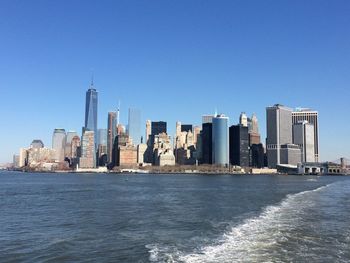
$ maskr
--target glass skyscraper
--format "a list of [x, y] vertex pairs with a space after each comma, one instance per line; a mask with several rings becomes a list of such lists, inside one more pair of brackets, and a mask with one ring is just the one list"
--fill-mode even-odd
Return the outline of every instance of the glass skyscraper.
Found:
[[55, 151], [55, 161], [58, 162], [63, 162], [64, 160], [65, 154], [65, 150], [66, 134], [65, 129], [54, 129], [52, 140], [52, 149], [56, 150]]
[[228, 126], [229, 118], [224, 115], [221, 115], [223, 114], [215, 116], [212, 120], [212, 160], [213, 164], [219, 165], [228, 166], [229, 162], [229, 131]]
[[133, 144], [136, 145], [140, 144], [141, 142], [141, 113], [139, 109], [131, 108], [129, 108], [128, 121], [128, 134], [132, 139]]
[[95, 143], [97, 143], [97, 133], [98, 135], [97, 126], [97, 118], [98, 98], [98, 93], [94, 87], [94, 85], [92, 81], [90, 87], [86, 93], [85, 117], [85, 123], [84, 130], [87, 131], [93, 131], [94, 133], [95, 139]]

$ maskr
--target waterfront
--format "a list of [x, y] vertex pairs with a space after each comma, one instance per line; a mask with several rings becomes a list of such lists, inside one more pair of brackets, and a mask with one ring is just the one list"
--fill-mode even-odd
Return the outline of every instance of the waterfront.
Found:
[[0, 172], [0, 207], [1, 211], [0, 224], [0, 262], [44, 262], [48, 261], [91, 262], [290, 262], [350, 262], [350, 177], [275, 176], [189, 175], [160, 175], [70, 174], [48, 174], [12, 173]]

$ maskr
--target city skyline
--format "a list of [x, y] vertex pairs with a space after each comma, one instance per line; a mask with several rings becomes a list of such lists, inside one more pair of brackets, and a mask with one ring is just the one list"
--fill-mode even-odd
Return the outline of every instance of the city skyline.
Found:
[[[243, 111], [250, 115], [255, 112], [259, 121], [262, 142], [265, 142], [266, 134], [265, 107], [279, 103], [291, 107], [307, 107], [319, 111], [320, 135], [320, 160], [335, 160], [341, 156], [350, 157], [350, 144], [346, 136], [350, 125], [345, 119], [350, 109], [347, 100], [350, 96], [347, 86], [350, 81], [347, 71], [349, 67], [350, 55], [347, 50], [349, 39], [348, 17], [349, 3], [341, 1], [331, 4], [325, 1], [311, 1], [307, 3], [294, 3], [258, 2], [252, 7], [245, 3], [223, 1], [219, 3], [209, 2], [202, 5], [198, 2], [170, 4], [156, 1], [152, 3], [141, 2], [135, 7], [128, 3], [107, 3], [102, 7], [87, 1], [84, 5], [63, 3], [44, 6], [38, 3], [23, 3], [19, 9], [15, 3], [3, 1], [1, 5], [0, 14], [4, 23], [0, 24], [0, 31], [3, 37], [0, 67], [2, 74], [2, 94], [5, 100], [0, 106], [4, 123], [9, 126], [0, 133], [0, 163], [11, 162], [13, 153], [18, 153], [18, 148], [29, 146], [34, 139], [41, 139], [45, 145], [51, 145], [52, 130], [59, 127], [80, 132], [84, 122], [84, 94], [88, 88], [91, 71], [95, 76], [95, 85], [99, 94], [98, 129], [107, 127], [107, 112], [116, 110], [121, 100], [121, 123], [127, 125], [128, 108], [139, 108], [142, 113], [141, 128], [143, 136], [146, 119], [168, 122], [169, 135], [174, 136], [176, 120], [201, 126], [201, 115], [214, 113], [216, 108], [230, 118], [230, 125], [238, 123], [239, 114]], [[149, 8], [150, 14], [144, 12], [144, 8]], [[48, 27], [40, 26], [43, 20]], [[94, 14], [94, 21], [87, 20]], [[273, 12], [274, 8], [278, 8], [281, 12]], [[67, 21], [61, 21], [64, 13]], [[175, 16], [166, 16], [171, 11]]]

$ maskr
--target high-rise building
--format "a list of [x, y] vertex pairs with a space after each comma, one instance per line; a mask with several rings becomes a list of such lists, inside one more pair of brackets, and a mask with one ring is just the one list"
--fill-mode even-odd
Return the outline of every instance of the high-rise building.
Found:
[[293, 125], [293, 143], [301, 147], [301, 161], [304, 162], [315, 162], [315, 142], [314, 125], [310, 123], [307, 122], [309, 121], [301, 121]]
[[202, 121], [203, 125], [205, 123], [212, 123], [212, 119], [214, 118], [214, 115], [202, 115]]
[[95, 136], [93, 131], [86, 131], [83, 133], [81, 147], [82, 145], [82, 151], [80, 159], [80, 167], [83, 168], [95, 168], [96, 166], [96, 159], [95, 140], [94, 142]]
[[163, 133], [167, 133], [167, 123], [163, 121], [153, 122], [152, 120], [151, 127], [151, 134], [153, 135], [157, 135]]
[[242, 112], [240, 115], [239, 120], [239, 124], [243, 126], [244, 127], [248, 127], [248, 120], [247, 116], [245, 112]]
[[30, 146], [30, 148], [44, 148], [44, 144], [40, 139], [36, 139], [34, 140], [33, 140]]
[[54, 129], [52, 140], [52, 149], [55, 150], [55, 161], [58, 162], [63, 162], [64, 160], [65, 154], [65, 150], [66, 134], [65, 129], [63, 129], [57, 128], [59, 129]]
[[68, 131], [67, 133], [65, 145], [65, 157], [72, 158], [72, 153], [71, 149], [72, 139], [76, 136], [78, 136], [77, 132], [73, 131]]
[[146, 122], [146, 144], [148, 144], [150, 138], [151, 132], [151, 122], [152, 121], [148, 120]]
[[262, 168], [264, 167], [264, 148], [262, 144], [254, 144], [250, 146], [251, 160], [251, 167]]
[[186, 132], [191, 131], [192, 133], [193, 129], [193, 125], [189, 124], [181, 124], [181, 132]]
[[133, 144], [136, 145], [140, 144], [141, 142], [141, 113], [139, 109], [131, 108], [129, 109], [128, 124], [128, 134], [132, 139]]
[[258, 120], [255, 114], [253, 114], [251, 118], [252, 119], [248, 119], [248, 124], [249, 140], [249, 144], [250, 146], [255, 144], [259, 144], [261, 143], [261, 139], [258, 126]]
[[292, 110], [282, 105], [277, 104], [273, 106], [266, 108], [267, 123], [267, 139], [266, 137], [267, 156], [268, 164], [269, 168], [276, 168], [278, 164], [282, 164], [281, 159], [281, 145], [288, 144], [292, 144]]
[[310, 109], [300, 108], [299, 108], [292, 112], [292, 123], [295, 124], [301, 121], [307, 121], [314, 126], [314, 147], [315, 145], [314, 153], [315, 157], [314, 157], [316, 162], [319, 162], [319, 129], [318, 112]]
[[95, 138], [94, 139], [96, 145], [97, 143], [97, 120], [98, 100], [98, 93], [94, 87], [94, 84], [92, 80], [90, 87], [86, 93], [85, 115], [85, 122], [84, 131], [93, 131], [94, 133]]
[[235, 165], [243, 167], [249, 167], [249, 144], [248, 127], [241, 124], [237, 125], [234, 125], [229, 128], [229, 138], [230, 160], [231, 165]]
[[204, 123], [202, 124], [201, 139], [201, 152], [202, 154], [201, 159], [201, 163], [204, 164], [212, 164], [212, 123]]
[[222, 114], [214, 117], [212, 121], [213, 121], [212, 126], [212, 160], [213, 164], [220, 165], [228, 166], [229, 162], [229, 130], [228, 126], [229, 118]]
[[112, 156], [114, 140], [116, 135], [116, 121], [117, 113], [115, 112], [108, 112], [107, 134], [107, 162], [112, 162]]
[[98, 145], [107, 145], [107, 129], [98, 129]]

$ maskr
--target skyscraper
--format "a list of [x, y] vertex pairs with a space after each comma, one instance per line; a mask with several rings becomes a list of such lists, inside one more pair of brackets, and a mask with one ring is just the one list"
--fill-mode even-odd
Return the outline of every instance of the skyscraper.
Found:
[[307, 122], [309, 121], [301, 121], [293, 125], [293, 143], [300, 146], [301, 148], [301, 161], [304, 162], [315, 162], [315, 142], [314, 125], [309, 123]]
[[319, 162], [319, 129], [318, 112], [310, 109], [300, 108], [299, 108], [292, 112], [292, 123], [295, 124], [301, 121], [307, 121], [314, 126], [314, 147], [315, 145], [314, 153], [315, 157], [314, 157], [316, 162]]
[[248, 120], [247, 116], [245, 112], [242, 112], [241, 115], [240, 113], [239, 124], [243, 126], [243, 127], [247, 127], [248, 125]]
[[68, 131], [67, 133], [65, 147], [65, 157], [71, 158], [72, 156], [71, 146], [72, 140], [75, 136], [79, 136], [78, 135], [75, 131]]
[[248, 127], [241, 124], [237, 125], [234, 125], [229, 128], [229, 139], [230, 159], [230, 163], [233, 165], [237, 165], [243, 167], [249, 167], [249, 162], [250, 158], [249, 153], [249, 144]]
[[162, 133], [167, 133], [167, 123], [163, 121], [153, 122], [152, 120], [151, 127], [151, 134], [154, 135], [158, 135]]
[[93, 131], [95, 136], [94, 140], [96, 145], [97, 141], [97, 120], [98, 100], [98, 93], [94, 87], [94, 84], [92, 80], [90, 87], [86, 93], [85, 115], [85, 122], [84, 131]]
[[266, 144], [267, 150], [268, 166], [271, 168], [276, 168], [281, 162], [281, 145], [290, 144], [292, 143], [292, 111], [291, 109], [279, 104], [274, 105], [274, 106], [266, 108], [267, 123], [267, 133]]
[[227, 166], [229, 163], [229, 131], [228, 126], [229, 118], [222, 114], [214, 117], [212, 121], [212, 160], [213, 164]]
[[131, 108], [129, 108], [128, 125], [128, 134], [131, 138], [134, 145], [137, 145], [141, 143], [141, 113], [139, 109]]
[[96, 157], [95, 142], [94, 140], [95, 136], [93, 131], [85, 131], [83, 134], [81, 143], [82, 151], [80, 161], [80, 167], [83, 168], [95, 168], [96, 166]]
[[107, 139], [107, 162], [112, 162], [112, 156], [114, 140], [116, 135], [116, 123], [117, 113], [115, 112], [108, 112]]
[[146, 144], [150, 143], [149, 142], [150, 137], [151, 133], [151, 122], [152, 121], [148, 120], [146, 122]]
[[54, 129], [52, 140], [52, 149], [56, 150], [55, 151], [55, 161], [58, 162], [63, 162], [64, 160], [65, 154], [65, 150], [66, 134], [65, 129], [63, 129], [57, 128], [59, 129]]
[[251, 146], [255, 144], [260, 144], [261, 142], [261, 140], [258, 125], [258, 120], [255, 114], [253, 114], [251, 119], [248, 122], [249, 141], [249, 143], [250, 147]]

